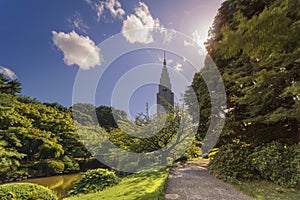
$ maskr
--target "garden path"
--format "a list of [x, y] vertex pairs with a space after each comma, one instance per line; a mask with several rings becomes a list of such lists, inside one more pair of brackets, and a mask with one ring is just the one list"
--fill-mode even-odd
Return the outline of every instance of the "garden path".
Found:
[[235, 187], [229, 184], [224, 182], [209, 174], [207, 170], [208, 161], [202, 160], [200, 161], [190, 161], [184, 164], [177, 167], [172, 168], [169, 175], [167, 189], [165, 193], [165, 200], [253, 200], [253, 198], [247, 196], [238, 191]]

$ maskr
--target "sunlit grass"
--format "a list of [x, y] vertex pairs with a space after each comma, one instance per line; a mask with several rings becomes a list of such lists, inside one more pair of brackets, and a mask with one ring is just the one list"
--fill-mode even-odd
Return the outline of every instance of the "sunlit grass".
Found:
[[163, 196], [166, 180], [168, 176], [168, 170], [163, 170], [159, 171], [155, 171], [149, 172], [139, 173], [123, 178], [119, 184], [115, 186], [106, 189], [100, 192], [83, 195], [76, 196], [67, 198], [64, 200], [134, 200], [138, 199], [140, 200], [159, 199], [163, 199]]
[[246, 194], [259, 200], [299, 200], [300, 198], [300, 190], [293, 189], [284, 187], [271, 183], [267, 181], [250, 181], [252, 182], [247, 182], [235, 183], [234, 185], [241, 191]]

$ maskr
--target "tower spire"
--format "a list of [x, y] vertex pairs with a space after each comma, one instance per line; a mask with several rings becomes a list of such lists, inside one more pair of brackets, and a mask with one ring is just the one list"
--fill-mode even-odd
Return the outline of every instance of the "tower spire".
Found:
[[171, 83], [167, 68], [166, 57], [166, 51], [164, 51], [164, 56], [163, 67], [161, 75], [159, 87], [159, 91], [157, 94], [157, 103], [158, 107], [157, 108], [157, 112], [158, 114], [162, 112], [162, 111], [166, 112], [171, 111], [171, 107], [174, 107], [174, 94], [172, 91], [171, 87]]

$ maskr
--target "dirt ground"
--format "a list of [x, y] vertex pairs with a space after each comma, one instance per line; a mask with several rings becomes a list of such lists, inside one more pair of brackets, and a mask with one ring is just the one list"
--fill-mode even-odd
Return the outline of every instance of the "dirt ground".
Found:
[[191, 161], [180, 166], [172, 168], [169, 175], [167, 189], [165, 195], [165, 200], [229, 200], [252, 200], [254, 199], [243, 194], [233, 187], [233, 186], [218, 179], [208, 173], [207, 168], [208, 161]]

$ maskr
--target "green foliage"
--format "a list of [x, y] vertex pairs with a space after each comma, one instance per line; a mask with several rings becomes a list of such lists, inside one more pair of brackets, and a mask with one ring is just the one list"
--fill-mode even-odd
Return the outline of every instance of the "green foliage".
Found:
[[[43, 104], [36, 100], [23, 96], [16, 96], [12, 94], [4, 93], [0, 93], [0, 166], [1, 180], [8, 179], [12, 176], [15, 177], [18, 170], [28, 167], [38, 165], [33, 163], [41, 161], [40, 165], [46, 160], [52, 160], [56, 163], [65, 156], [72, 158], [87, 158], [89, 154], [81, 142], [78, 135], [75, 130], [74, 123], [69, 110], [58, 104]], [[52, 174], [61, 173], [62, 166], [61, 161], [57, 168], [55, 164], [50, 166], [54, 170], [44, 171], [49, 169], [46, 167], [33, 170], [29, 170], [33, 175], [44, 176], [48, 174]], [[78, 170], [78, 165], [70, 163], [68, 171]]]
[[256, 148], [239, 144], [229, 144], [221, 147], [215, 155], [209, 165], [209, 172], [226, 181], [247, 180], [251, 180], [261, 178], [283, 186], [296, 188], [300, 189], [300, 144], [296, 144], [291, 146], [284, 145], [279, 142], [273, 142], [255, 147]]
[[[230, 151], [227, 146], [237, 139], [246, 146], [257, 147], [254, 154], [257, 158], [248, 169], [243, 164], [249, 165], [249, 159], [245, 158], [245, 162], [241, 163], [245, 171], [245, 178], [254, 171], [257, 175], [275, 182], [290, 184], [284, 179], [293, 180], [298, 176], [292, 178], [285, 174], [278, 174], [280, 169], [282, 170], [288, 166], [293, 165], [294, 169], [287, 167], [293, 174], [297, 174], [295, 162], [295, 156], [289, 156], [290, 160], [282, 153], [287, 151], [281, 147], [296, 144], [300, 141], [300, 120], [300, 68], [299, 64], [300, 40], [299, 30], [300, 18], [300, 5], [298, 0], [270, 0], [266, 1], [254, 0], [241, 1], [237, 0], [226, 0], [222, 5], [216, 17], [210, 33], [210, 38], [206, 44], [206, 49], [218, 67], [226, 88], [227, 102], [227, 108], [219, 111], [226, 114], [226, 121], [223, 131], [216, 147], [221, 147], [225, 145], [215, 157], [211, 168], [221, 176], [216, 166], [221, 165], [220, 172], [238, 177], [230, 168], [228, 162], [239, 163], [241, 159], [226, 160], [231, 156], [225, 153]], [[202, 71], [196, 74], [190, 89], [196, 92], [201, 112], [198, 134], [198, 139], [203, 139], [209, 125], [214, 122], [210, 114], [210, 96], [205, 83], [201, 75], [210, 69], [206, 62]], [[191, 111], [195, 107], [190, 100], [189, 92], [187, 92], [185, 99]], [[243, 149], [239, 157], [250, 153], [248, 149]], [[273, 145], [271, 141], [280, 141], [279, 145]], [[227, 164], [223, 168], [221, 161]], [[266, 148], [263, 144], [271, 145]], [[235, 168], [238, 172], [242, 171]]]
[[[227, 102], [227, 109], [219, 111], [227, 114], [225, 126], [217, 147], [229, 143], [236, 138], [254, 146], [280, 139], [282, 143], [293, 144], [300, 141], [299, 127], [300, 119], [300, 75], [299, 58], [300, 40], [298, 32], [300, 21], [300, 5], [298, 0], [271, 0], [267, 1], [251, 0], [244, 1], [228, 0], [223, 3], [216, 18], [210, 34], [211, 38], [206, 44], [207, 50], [220, 71], [226, 88]], [[201, 75], [210, 69], [206, 62], [203, 70], [195, 75], [191, 88], [196, 92], [201, 112], [198, 136], [201, 140], [211, 122], [210, 113], [210, 96]], [[184, 99], [192, 111], [194, 107], [193, 102], [187, 100], [191, 98], [188, 91]]]
[[[184, 100], [188, 106], [188, 109], [190, 113], [195, 113], [195, 110], [198, 109], [200, 110], [200, 114], [199, 123], [197, 134], [197, 139], [200, 141], [204, 139], [209, 125], [209, 123], [206, 123], [210, 120], [211, 110], [211, 106], [210, 95], [207, 86], [202, 78], [200, 73], [196, 73], [193, 80], [192, 85], [187, 90], [184, 96]], [[194, 101], [193, 94], [196, 94], [199, 105], [196, 105], [197, 102]]]
[[193, 159], [201, 157], [202, 152], [200, 147], [201, 145], [200, 141], [194, 140], [192, 144], [185, 152], [177, 161], [180, 161], [193, 160]]
[[251, 163], [259, 173], [262, 178], [280, 182], [279, 178], [285, 178], [282, 173], [284, 169], [282, 168], [283, 152], [284, 148], [283, 145], [278, 142], [272, 142], [272, 143], [262, 146], [256, 147], [250, 157], [251, 157]]
[[0, 199], [3, 200], [41, 200], [39, 199], [48, 200], [58, 200], [58, 199], [54, 192], [47, 188], [40, 185], [33, 184], [29, 183], [15, 183], [13, 184], [8, 184], [0, 185]]
[[60, 174], [64, 172], [65, 166], [63, 162], [64, 161], [58, 160], [47, 159], [45, 160], [37, 161], [32, 165], [32, 169], [36, 171], [32, 172], [37, 176], [49, 176], [57, 174]]
[[[226, 87], [227, 103], [228, 108], [224, 111], [227, 115], [225, 126], [217, 147], [221, 147], [219, 152], [215, 155], [210, 165], [210, 171], [224, 179], [248, 179], [260, 177], [278, 184], [293, 187], [299, 187], [299, 149], [300, 133], [299, 129], [300, 119], [300, 69], [299, 65], [300, 39], [299, 31], [300, 17], [300, 5], [298, 0], [288, 0], [284, 1], [278, 0], [261, 1], [255, 0], [240, 1], [236, 0], [228, 0], [223, 3], [215, 20], [213, 28], [210, 33], [211, 37], [206, 44], [207, 50], [219, 69]], [[201, 108], [209, 104], [209, 94], [203, 90], [205, 83], [201, 78], [201, 73], [195, 75], [192, 87], [197, 93]], [[204, 119], [204, 121], [200, 121], [202, 128], [211, 122], [209, 118]], [[233, 141], [239, 141], [238, 144], [232, 145]], [[204, 94], [200, 95], [202, 90]]]
[[91, 104], [87, 104], [79, 103], [74, 105], [73, 104], [72, 111], [73, 117], [76, 121], [82, 125], [86, 126], [95, 125], [99, 125], [107, 131], [110, 131], [110, 129], [118, 127], [117, 122], [121, 119], [126, 118], [127, 116], [126, 112], [107, 106], [102, 106], [96, 107]]
[[112, 108], [114, 107], [102, 106], [100, 106], [96, 108], [97, 121], [98, 120], [100, 126], [104, 128], [108, 131], [112, 128], [117, 128], [118, 126], [117, 124], [120, 119], [124, 118], [128, 117], [127, 116], [126, 112], [116, 109]]
[[62, 159], [62, 163], [63, 162], [65, 167], [64, 172], [65, 173], [78, 172], [80, 170], [80, 166], [79, 166], [78, 162], [77, 162], [69, 157], [68, 156], [64, 156]]
[[0, 73], [0, 93], [13, 94], [20, 93], [21, 91], [21, 86], [20, 82], [19, 82], [16, 80], [11, 80], [7, 78], [7, 77]]
[[241, 144], [229, 144], [221, 147], [218, 153], [216, 153], [213, 159], [209, 164], [209, 172], [213, 174], [217, 177], [227, 181], [242, 180], [252, 179], [258, 176], [255, 170], [251, 165], [251, 161], [250, 156], [252, 152], [250, 147], [244, 146]]
[[101, 191], [106, 188], [117, 184], [119, 181], [118, 177], [117, 177], [113, 171], [110, 171], [106, 169], [99, 168], [99, 169], [88, 170], [84, 175], [80, 181], [76, 183], [75, 184], [74, 190], [71, 191], [71, 195], [74, 195], [82, 193], [90, 193], [94, 192]]
[[168, 176], [168, 169], [157, 171], [150, 171], [133, 174], [122, 179], [121, 179], [120, 183], [112, 187], [109, 187], [102, 191], [94, 193], [78, 195], [79, 196], [72, 196], [65, 199], [66, 200], [116, 200], [120, 199], [125, 200], [131, 200], [135, 199], [144, 200], [153, 200], [164, 199], [164, 193], [167, 180]]
[[15, 150], [11, 148], [7, 148], [8, 144], [6, 141], [1, 140], [3, 136], [0, 135], [0, 181], [2, 181], [8, 177], [16, 173], [18, 168], [20, 165], [20, 161], [25, 155], [20, 153]]
[[278, 142], [273, 142], [263, 146], [258, 147], [254, 149], [254, 153], [250, 156], [252, 160], [251, 163], [259, 173], [261, 177], [265, 179], [273, 182], [277, 184], [286, 186], [287, 187], [295, 187], [300, 189], [300, 155], [299, 157], [300, 149], [300, 144], [296, 144], [290, 147], [284, 146]]
[[282, 157], [283, 157], [283, 161], [282, 159], [283, 165], [283, 169], [285, 178], [285, 182], [282, 183], [282, 185], [287, 185], [287, 186], [296, 188], [300, 189], [300, 143], [298, 144], [296, 144], [286, 149], [285, 150]]
[[[148, 163], [154, 166], [163, 164], [164, 165], [173, 164], [171, 163], [182, 156], [189, 157], [188, 153], [194, 154], [190, 156], [192, 157], [199, 153], [200, 149], [195, 146], [187, 151], [188, 147], [193, 144], [195, 127], [194, 127], [188, 114], [182, 109], [178, 109], [163, 116], [157, 116], [152, 119], [146, 120], [144, 118], [140, 119], [136, 119], [136, 121], [123, 120], [119, 122], [120, 129], [114, 129], [109, 133], [104, 133], [109, 140], [117, 146], [127, 151], [141, 153], [148, 153], [148, 157], [142, 156], [129, 160], [126, 156], [119, 158], [113, 155], [118, 155], [118, 152], [107, 152], [112, 155], [112, 159], [116, 166], [120, 166], [125, 167], [125, 170], [131, 170], [138, 169], [138, 166], [142, 166]], [[149, 160], [151, 152], [156, 159], [157, 160]], [[186, 152], [186, 156], [182, 154]], [[148, 167], [152, 168], [149, 164]]]

